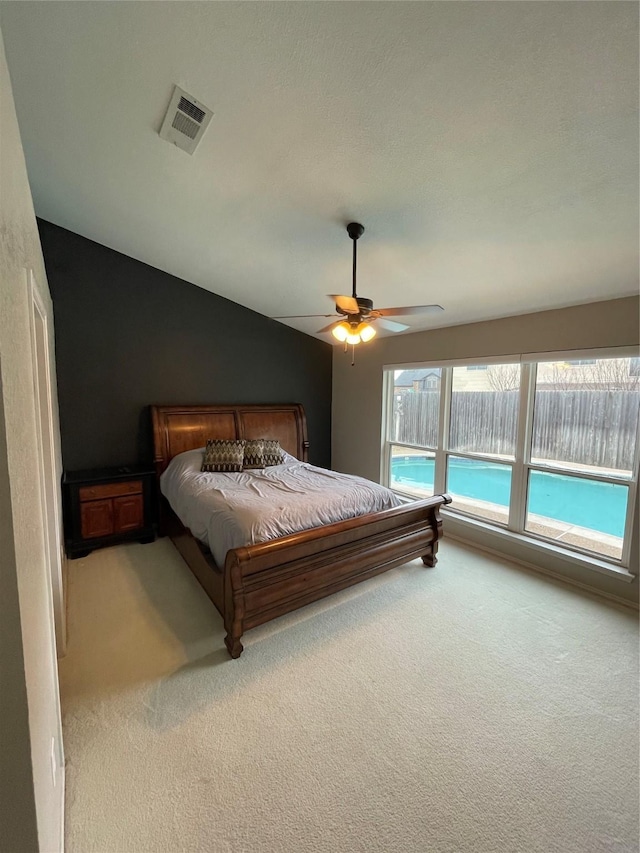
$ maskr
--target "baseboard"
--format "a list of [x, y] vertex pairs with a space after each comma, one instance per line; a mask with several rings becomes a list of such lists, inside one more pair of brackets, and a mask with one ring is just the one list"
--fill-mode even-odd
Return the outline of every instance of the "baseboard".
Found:
[[639, 603], [615, 595], [582, 582], [565, 576], [560, 573], [526, 561], [463, 537], [447, 532], [446, 541], [453, 540], [479, 551], [483, 552], [507, 562], [511, 562], [528, 570], [548, 577], [567, 586], [578, 588], [594, 597], [606, 599], [616, 604], [635, 611], [640, 611]]

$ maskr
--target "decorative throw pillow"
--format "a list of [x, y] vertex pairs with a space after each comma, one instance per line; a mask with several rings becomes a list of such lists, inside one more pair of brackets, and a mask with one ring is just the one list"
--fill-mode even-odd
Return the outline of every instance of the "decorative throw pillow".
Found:
[[264, 443], [261, 438], [256, 440], [246, 440], [244, 450], [244, 454], [243, 469], [262, 469], [264, 466]]
[[283, 464], [284, 460], [284, 454], [277, 440], [270, 440], [264, 439], [263, 442], [264, 447], [263, 452], [264, 465], [265, 467]]
[[207, 442], [203, 457], [203, 461], [201, 471], [206, 472], [242, 472], [243, 466], [245, 440], [232, 440], [210, 439]]

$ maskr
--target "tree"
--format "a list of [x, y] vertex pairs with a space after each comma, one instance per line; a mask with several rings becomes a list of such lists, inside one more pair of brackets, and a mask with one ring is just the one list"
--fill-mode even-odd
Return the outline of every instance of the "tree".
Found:
[[506, 365], [494, 365], [489, 367], [487, 371], [487, 380], [493, 391], [508, 391], [517, 390], [520, 385], [520, 364], [508, 364]]
[[543, 385], [555, 390], [637, 391], [640, 387], [640, 376], [631, 374], [630, 365], [630, 359], [598, 359], [590, 363], [575, 362], [553, 363], [545, 376], [542, 363], [538, 368], [538, 386]]

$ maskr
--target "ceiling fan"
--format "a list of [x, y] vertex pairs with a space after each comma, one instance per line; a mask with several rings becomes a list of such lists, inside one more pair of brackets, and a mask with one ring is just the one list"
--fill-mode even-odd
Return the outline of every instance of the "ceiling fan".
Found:
[[[354, 345], [371, 340], [376, 335], [376, 329], [370, 324], [374, 323], [389, 331], [398, 332], [406, 330], [409, 326], [386, 318], [430, 313], [438, 313], [445, 310], [438, 304], [374, 309], [372, 299], [358, 296], [356, 290], [357, 250], [357, 240], [363, 235], [365, 228], [359, 223], [352, 222], [347, 225], [347, 232], [353, 243], [352, 296], [332, 295], [338, 315], [347, 319], [340, 319], [319, 330], [318, 333], [331, 332], [336, 339], [346, 345]], [[276, 317], [272, 319], [293, 319], [309, 317], [330, 317], [335, 315], [329, 314], [318, 314], [314, 315], [294, 315], [283, 317]]]

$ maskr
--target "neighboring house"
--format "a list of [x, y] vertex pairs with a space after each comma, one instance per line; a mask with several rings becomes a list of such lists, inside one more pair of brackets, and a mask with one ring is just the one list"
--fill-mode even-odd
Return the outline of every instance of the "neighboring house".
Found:
[[404, 391], [421, 391], [437, 389], [440, 381], [440, 369], [432, 368], [434, 369], [425, 369], [405, 370], [398, 373], [394, 380], [394, 390], [396, 393]]

